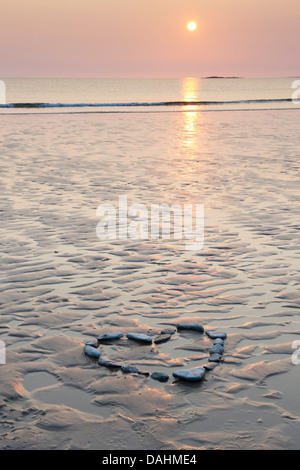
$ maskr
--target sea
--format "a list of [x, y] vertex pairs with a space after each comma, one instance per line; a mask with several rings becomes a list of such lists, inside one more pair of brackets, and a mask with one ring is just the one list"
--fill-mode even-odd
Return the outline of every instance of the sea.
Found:
[[60, 78], [56, 79], [38, 78], [12, 78], [2, 79], [6, 86], [6, 102], [0, 105], [0, 113], [17, 112], [69, 112], [115, 112], [179, 112], [186, 111], [188, 106], [192, 106], [194, 111], [206, 112], [211, 111], [242, 110], [294, 109], [293, 96], [297, 88], [297, 78], [267, 78], [263, 79], [229, 78], [219, 78], [215, 77], [205, 78], [186, 77], [175, 79], [106, 79], [75, 79]]

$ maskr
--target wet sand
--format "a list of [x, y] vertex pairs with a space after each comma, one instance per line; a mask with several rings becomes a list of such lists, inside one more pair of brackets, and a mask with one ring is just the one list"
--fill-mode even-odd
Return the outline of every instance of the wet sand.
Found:
[[[300, 449], [299, 366], [292, 364], [292, 342], [300, 339], [299, 309], [300, 305], [299, 182], [298, 113], [290, 111], [122, 114], [1, 116], [1, 294], [0, 339], [6, 343], [6, 365], [0, 365], [0, 446], [5, 449]], [[205, 247], [199, 252], [186, 251], [182, 240], [99, 240], [96, 235], [96, 209], [103, 201], [118, 205], [119, 195], [127, 195], [129, 203], [205, 204]], [[135, 332], [156, 335], [161, 329], [197, 319], [207, 329], [218, 329], [228, 333], [223, 360], [200, 384], [179, 383], [171, 379], [174, 370], [206, 364], [211, 341], [204, 335], [184, 331], [176, 332], [169, 342], [159, 345], [139, 345], [125, 338], [99, 348], [104, 355], [151, 372], [158, 370], [170, 374], [168, 383], [160, 383], [147, 377], [108, 370], [83, 354], [83, 343], [105, 332]]]

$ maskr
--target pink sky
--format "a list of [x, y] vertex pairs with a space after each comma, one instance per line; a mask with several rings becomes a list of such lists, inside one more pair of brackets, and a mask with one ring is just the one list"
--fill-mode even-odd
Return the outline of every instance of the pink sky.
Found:
[[[299, 75], [300, 21], [300, 0], [2, 0], [0, 12], [0, 78], [17, 76], [22, 77], [175, 77], [188, 76], [229, 75], [254, 77], [293, 76]], [[195, 33], [188, 32], [185, 25], [191, 19], [199, 24]]]

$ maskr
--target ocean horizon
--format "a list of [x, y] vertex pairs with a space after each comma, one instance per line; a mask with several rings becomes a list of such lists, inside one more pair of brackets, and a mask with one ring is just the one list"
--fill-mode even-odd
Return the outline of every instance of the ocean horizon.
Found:
[[87, 112], [91, 108], [101, 108], [101, 112], [109, 112], [110, 108], [114, 108], [114, 112], [140, 112], [145, 110], [148, 112], [185, 111], [187, 106], [193, 106], [193, 111], [208, 111], [266, 109], [295, 109], [292, 97], [293, 91], [292, 86], [297, 78], [265, 78], [261, 79], [230, 77], [210, 77], [202, 78], [188, 77], [179, 79], [130, 79], [107, 79], [103, 78], [95, 79], [77, 79], [17, 78], [4, 80], [6, 87], [6, 102], [0, 105], [0, 113], [30, 110], [31, 113], [35, 109], [51, 112], [59, 108], [61, 112], [71, 112], [73, 108], [80, 108], [80, 112]]

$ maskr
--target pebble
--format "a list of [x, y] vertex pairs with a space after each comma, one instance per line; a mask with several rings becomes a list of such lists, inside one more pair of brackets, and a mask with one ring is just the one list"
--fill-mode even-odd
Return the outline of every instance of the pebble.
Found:
[[209, 357], [209, 361], [212, 362], [220, 362], [221, 360], [221, 355], [219, 354], [213, 354]]
[[99, 365], [107, 367], [116, 368], [121, 368], [122, 365], [110, 360], [110, 359], [99, 357], [98, 362]]
[[123, 333], [106, 333], [101, 335], [97, 338], [99, 342], [102, 341], [116, 340], [121, 338], [123, 337]]
[[176, 329], [168, 328], [163, 330], [162, 329], [161, 334], [166, 334], [173, 335], [176, 331]]
[[200, 381], [204, 378], [205, 374], [205, 369], [200, 367], [198, 368], [189, 369], [185, 370], [181, 370], [173, 372], [173, 376], [178, 379], [193, 382]]
[[213, 339], [218, 339], [218, 338], [222, 339], [226, 339], [227, 338], [227, 334], [224, 332], [213, 331], [211, 330], [206, 332], [207, 336], [209, 336], [209, 338], [215, 340]]
[[224, 350], [224, 347], [220, 344], [216, 344], [211, 348], [210, 353], [211, 354], [223, 354]]
[[129, 339], [131, 339], [140, 342], [148, 343], [152, 343], [152, 338], [149, 336], [145, 334], [129, 333], [127, 335], [128, 340]]
[[98, 350], [94, 347], [89, 345], [85, 345], [84, 349], [84, 353], [90, 357], [99, 358], [100, 358], [101, 354], [99, 350]]
[[190, 330], [197, 331], [201, 333], [205, 332], [204, 331], [204, 329], [202, 325], [195, 323], [197, 324], [181, 324], [177, 325], [177, 329], [180, 330]]
[[86, 341], [85, 344], [87, 346], [94, 347], [92, 348], [97, 348], [99, 345], [99, 343], [93, 340], [89, 341]]
[[208, 371], [210, 371], [214, 369], [218, 366], [218, 363], [213, 362], [203, 365], [203, 368]]
[[128, 373], [138, 373], [139, 371], [136, 367], [127, 365], [122, 365], [121, 370], [123, 371], [121, 372]]
[[216, 338], [214, 341], [214, 344], [219, 344], [223, 346], [224, 344], [224, 340], [220, 338]]
[[155, 380], [158, 380], [160, 382], [164, 382], [168, 381], [169, 377], [167, 374], [160, 372], [154, 372], [153, 374], [152, 372], [151, 378]]
[[169, 334], [162, 334], [158, 336], [157, 336], [154, 341], [155, 344], [159, 344], [167, 341], [171, 338], [171, 335]]
[[126, 365], [122, 365], [121, 369], [123, 373], [137, 373], [141, 375], [145, 375], [148, 376], [150, 375], [149, 372], [145, 371], [141, 371], [135, 367], [133, 366]]

